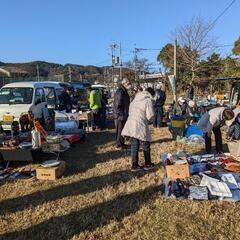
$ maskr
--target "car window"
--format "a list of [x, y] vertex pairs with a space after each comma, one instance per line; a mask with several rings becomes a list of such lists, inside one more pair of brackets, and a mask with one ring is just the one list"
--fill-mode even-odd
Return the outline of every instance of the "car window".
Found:
[[9, 88], [2, 88], [0, 91], [0, 104], [28, 104], [32, 103], [33, 89], [34, 88], [17, 88], [11, 87]]
[[35, 92], [35, 103], [37, 102], [41, 102], [39, 103], [44, 102], [46, 101], [45, 96], [45, 94], [43, 88], [37, 88]]
[[47, 102], [49, 105], [54, 105], [56, 103], [56, 99], [55, 90], [53, 87], [44, 87], [44, 90]]

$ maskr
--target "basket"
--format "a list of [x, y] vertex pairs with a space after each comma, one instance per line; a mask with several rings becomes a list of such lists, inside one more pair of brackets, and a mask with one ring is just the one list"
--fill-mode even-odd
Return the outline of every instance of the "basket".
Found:
[[177, 128], [184, 128], [186, 123], [186, 121], [184, 120], [173, 120], [171, 121], [172, 127]]

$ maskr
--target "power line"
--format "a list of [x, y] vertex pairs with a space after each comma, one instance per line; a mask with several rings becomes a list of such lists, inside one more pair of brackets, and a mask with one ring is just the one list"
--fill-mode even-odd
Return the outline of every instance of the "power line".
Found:
[[227, 11], [236, 1], [237, 0], [233, 0], [232, 2], [231, 0], [231, 3], [218, 15], [212, 23], [212, 25], [216, 25], [215, 24]]

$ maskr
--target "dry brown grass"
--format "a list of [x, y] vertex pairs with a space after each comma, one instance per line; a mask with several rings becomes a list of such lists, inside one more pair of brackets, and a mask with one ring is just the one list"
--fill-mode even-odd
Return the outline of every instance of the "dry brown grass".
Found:
[[[130, 172], [130, 156], [128, 151], [122, 153], [114, 150], [114, 133], [112, 129], [101, 133], [90, 134], [86, 142], [75, 145], [71, 151], [64, 156], [68, 167], [64, 177], [55, 182], [37, 181], [22, 181], [6, 182], [0, 186], [0, 239], [84, 239], [95, 240], [104, 239], [108, 240], [113, 239], [201, 239], [240, 239], [240, 228], [238, 224], [240, 212], [239, 204], [235, 204], [217, 201], [205, 201], [201, 202], [184, 200], [180, 201], [165, 199], [162, 193], [161, 183], [165, 172], [161, 167], [154, 171], [135, 174]], [[152, 157], [154, 162], [158, 164], [160, 153], [182, 151], [196, 152], [201, 149], [193, 149], [172, 141], [167, 129], [153, 129]], [[143, 157], [141, 152], [141, 161]]]

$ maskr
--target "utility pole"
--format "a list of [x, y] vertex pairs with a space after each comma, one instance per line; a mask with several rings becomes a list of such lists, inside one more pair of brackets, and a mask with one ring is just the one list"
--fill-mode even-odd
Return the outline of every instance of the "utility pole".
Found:
[[174, 74], [176, 80], [177, 78], [177, 40], [175, 40], [174, 45]]
[[71, 67], [72, 66], [68, 65], [69, 79], [70, 82], [72, 82], [72, 76], [71, 71]]
[[174, 45], [174, 71], [175, 85], [176, 85], [175, 88], [175, 99], [176, 97], [175, 101], [176, 101], [177, 97], [177, 40], [175, 40]]
[[137, 53], [138, 49], [136, 48], [134, 48], [134, 69], [135, 79], [135, 83], [137, 80]]
[[120, 81], [122, 81], [122, 52], [121, 41], [119, 45], [119, 49], [120, 63]]
[[39, 83], [40, 79], [39, 68], [39, 65], [36, 66], [37, 74], [37, 80]]

